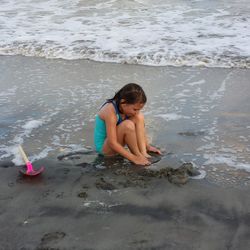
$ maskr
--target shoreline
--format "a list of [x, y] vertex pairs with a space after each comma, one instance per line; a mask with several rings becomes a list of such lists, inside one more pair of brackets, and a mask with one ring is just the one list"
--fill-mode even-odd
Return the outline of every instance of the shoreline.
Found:
[[78, 62], [85, 61], [91, 63], [103, 64], [120, 65], [126, 65], [130, 66], [135, 67], [164, 68], [198, 68], [202, 69], [205, 68], [212, 69], [233, 70], [233, 69], [238, 70], [250, 70], [250, 68], [245, 66], [244, 67], [226, 66], [221, 66], [215, 65], [217, 66], [211, 66], [204, 64], [201, 63], [196, 65], [171, 65], [173, 64], [165, 65], [152, 65], [136, 63], [119, 62], [107, 61], [100, 61], [92, 59], [84, 58], [66, 59], [68, 58], [51, 58], [43, 56], [25, 55], [18, 54], [12, 55], [1, 55], [0, 53], [0, 58], [3, 57], [16, 57], [33, 58], [51, 61], [62, 61], [71, 62], [69, 61], [75, 62], [73, 61]]

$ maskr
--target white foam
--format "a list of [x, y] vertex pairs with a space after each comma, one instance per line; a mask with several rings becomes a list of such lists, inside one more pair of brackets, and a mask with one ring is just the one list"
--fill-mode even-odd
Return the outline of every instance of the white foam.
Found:
[[30, 161], [35, 161], [37, 160], [46, 158], [48, 156], [49, 152], [53, 151], [53, 148], [49, 146], [46, 146], [42, 151], [37, 154], [30, 157]]
[[14, 145], [15, 146], [6, 146], [4, 145], [0, 146], [0, 151], [5, 153], [1, 154], [0, 159], [0, 160], [6, 158], [11, 157], [9, 156], [14, 156], [14, 162], [16, 165], [20, 165], [23, 164], [23, 160], [21, 156], [19, 151], [18, 146]]
[[92, 207], [107, 208], [105, 209], [111, 208], [113, 207], [122, 205], [123, 204], [119, 203], [108, 204], [104, 202], [97, 200], [89, 200], [85, 202], [80, 206], [88, 207]]
[[24, 129], [23, 132], [15, 136], [13, 142], [15, 144], [22, 144], [24, 142], [24, 138], [27, 137], [29, 137], [32, 131], [33, 130], [43, 125], [44, 123], [44, 121], [40, 120], [31, 120], [27, 122], [21, 127]]
[[[12, 156], [13, 154], [14, 158], [12, 160], [13, 163], [18, 166], [19, 165], [23, 165], [24, 163], [23, 159], [22, 159], [21, 155], [17, 146], [12, 146], [14, 147], [11, 147], [7, 150], [11, 153], [7, 156]], [[29, 155], [28, 158], [31, 162], [42, 159], [47, 157], [49, 152], [53, 150], [51, 147], [47, 146], [42, 150], [42, 151], [37, 154], [33, 155]]]
[[169, 113], [165, 114], [159, 114], [154, 116], [156, 117], [160, 117], [167, 121], [173, 121], [181, 119], [190, 119], [190, 117], [181, 115], [174, 113]]
[[1, 101], [3, 97], [4, 99], [8, 97], [13, 96], [16, 94], [17, 86], [14, 86], [8, 89], [4, 89], [6, 90], [0, 92], [0, 99]]
[[29, 121], [25, 124], [22, 126], [29, 134], [33, 129], [40, 127], [44, 122], [40, 120], [33, 120]]
[[[3, 159], [9, 157], [14, 156], [13, 161], [16, 165], [24, 164], [20, 156], [20, 153], [18, 149], [18, 145], [20, 145], [24, 143], [25, 138], [30, 136], [33, 130], [38, 128], [44, 124], [45, 122], [42, 120], [30, 120], [23, 123], [25, 124], [21, 126], [22, 131], [14, 136], [14, 139], [9, 142], [9, 146], [5, 145], [1, 145], [0, 148], [1, 152], [3, 152], [0, 157], [0, 159]], [[44, 154], [41, 154], [41, 156], [35, 157], [33, 158], [36, 159], [40, 159], [42, 156]], [[24, 121], [17, 121], [17, 122], [21, 123]], [[16, 125], [15, 129], [17, 130], [18, 127]]]
[[174, 96], [174, 97], [178, 99], [181, 98], [190, 96], [186, 94], [182, 92], [183, 93], [179, 93]]
[[203, 164], [206, 165], [210, 165], [225, 164], [231, 167], [233, 167], [239, 169], [244, 169], [249, 172], [250, 172], [250, 163], [241, 162], [237, 159], [236, 155], [228, 154], [220, 154], [217, 153], [213, 154], [204, 154], [204, 158], [208, 160]]
[[222, 97], [224, 94], [226, 90], [226, 85], [231, 76], [232, 76], [233, 72], [230, 72], [222, 82], [218, 90], [215, 91], [210, 97], [211, 100], [213, 101]]
[[204, 170], [199, 170], [201, 169], [197, 170], [201, 173], [200, 174], [196, 176], [191, 176], [188, 178], [193, 179], [199, 180], [197, 179], [204, 179], [206, 176], [206, 171]]
[[192, 86], [201, 85], [205, 83], [205, 80], [204, 79], [194, 82], [186, 83], [190, 86]]
[[[2, 1], [0, 21], [1, 25], [0, 50], [0, 55], [14, 55], [18, 54], [30, 56], [40, 56], [50, 58], [81, 59], [89, 59], [99, 61], [151, 65], [157, 66], [170, 65], [180, 66], [184, 65], [197, 66], [240, 67], [250, 67], [249, 59], [250, 53], [249, 41], [250, 37], [250, 22], [246, 5], [240, 1], [236, 4], [233, 0], [229, 0], [226, 7], [222, 3], [208, 8], [205, 3], [201, 4], [196, 1], [188, 3], [184, 1], [173, 2], [157, 1], [102, 1], [101, 3], [73, 0], [69, 2], [65, 0], [24, 1], [12, 0], [13, 1]], [[230, 4], [237, 5], [237, 8], [230, 8]]]

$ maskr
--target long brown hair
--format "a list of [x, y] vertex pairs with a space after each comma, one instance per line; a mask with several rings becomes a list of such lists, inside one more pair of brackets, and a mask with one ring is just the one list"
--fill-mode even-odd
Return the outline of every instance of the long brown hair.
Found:
[[122, 99], [125, 101], [122, 103], [130, 104], [134, 104], [139, 103], [144, 104], [147, 102], [147, 98], [144, 91], [141, 86], [135, 83], [129, 83], [124, 86], [117, 92], [115, 94], [113, 98], [106, 100], [109, 102], [115, 101], [119, 109], [119, 104], [120, 104]]

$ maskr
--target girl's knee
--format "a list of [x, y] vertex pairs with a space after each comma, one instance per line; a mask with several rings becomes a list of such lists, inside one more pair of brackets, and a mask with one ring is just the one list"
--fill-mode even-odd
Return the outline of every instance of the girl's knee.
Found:
[[135, 131], [135, 125], [133, 121], [129, 120], [126, 120], [122, 122], [123, 128], [124, 126], [125, 131]]

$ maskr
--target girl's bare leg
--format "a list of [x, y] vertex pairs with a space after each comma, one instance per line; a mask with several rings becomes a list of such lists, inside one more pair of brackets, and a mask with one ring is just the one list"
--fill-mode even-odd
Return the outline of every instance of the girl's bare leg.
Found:
[[[127, 145], [131, 152], [136, 155], [138, 156], [141, 155], [137, 142], [138, 142], [136, 132], [136, 127], [133, 121], [129, 120], [126, 120], [121, 123], [121, 124], [117, 126], [117, 139], [118, 143], [124, 146]], [[103, 153], [106, 155], [114, 155], [117, 153], [111, 149], [108, 142], [108, 139], [106, 139], [103, 146]]]
[[136, 116], [131, 118], [131, 120], [135, 123], [136, 131], [137, 142], [139, 149], [141, 153], [142, 154], [146, 157], [151, 157], [147, 152], [147, 147], [146, 149], [147, 144], [147, 140], [145, 128], [144, 115], [142, 113], [138, 113]]

